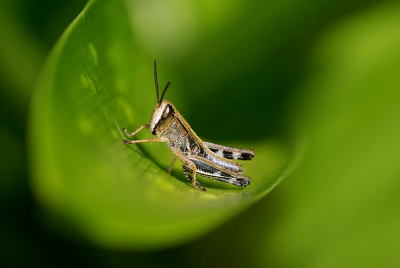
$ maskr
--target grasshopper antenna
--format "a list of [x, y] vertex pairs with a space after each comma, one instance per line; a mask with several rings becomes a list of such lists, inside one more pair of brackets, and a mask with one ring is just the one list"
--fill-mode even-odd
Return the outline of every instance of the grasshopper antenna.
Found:
[[154, 60], [154, 71], [155, 83], [157, 98], [157, 103], [161, 102], [159, 100], [159, 91], [158, 84], [157, 75], [157, 71], [156, 60]]
[[171, 83], [171, 81], [169, 81], [166, 86], [163, 92], [161, 97], [160, 101], [161, 103], [164, 98], [166, 92], [168, 88]]

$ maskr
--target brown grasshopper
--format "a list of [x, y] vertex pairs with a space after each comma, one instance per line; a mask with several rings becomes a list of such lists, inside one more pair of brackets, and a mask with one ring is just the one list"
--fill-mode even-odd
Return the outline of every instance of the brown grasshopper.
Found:
[[[244, 187], [250, 184], [251, 178], [241, 174], [244, 170], [241, 165], [229, 159], [250, 160], [254, 157], [254, 151], [249, 149], [239, 149], [215, 144], [208, 142], [204, 142], [198, 137], [172, 103], [164, 99], [165, 94], [171, 81], [168, 82], [162, 94], [161, 99], [159, 97], [156, 62], [154, 60], [154, 69], [155, 83], [157, 98], [157, 103], [151, 115], [150, 123], [140, 126], [137, 130], [132, 133], [128, 133], [126, 129], [122, 128], [127, 137], [132, 137], [144, 128], [149, 129], [156, 138], [141, 140], [123, 140], [123, 144], [128, 144], [148, 142], [166, 142], [169, 148], [175, 156], [169, 168], [168, 173], [170, 174], [176, 158], [179, 158], [183, 163], [183, 172], [186, 178], [190, 180], [192, 184], [196, 189], [206, 191], [196, 179], [196, 175], [199, 175], [229, 183], [237, 186]], [[189, 172], [193, 174], [190, 178]]]

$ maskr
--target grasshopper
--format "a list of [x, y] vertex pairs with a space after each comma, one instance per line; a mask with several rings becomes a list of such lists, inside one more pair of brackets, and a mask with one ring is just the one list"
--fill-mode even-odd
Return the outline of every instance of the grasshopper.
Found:
[[[202, 141], [195, 133], [187, 122], [182, 116], [171, 102], [163, 99], [171, 81], [168, 82], [160, 98], [158, 86], [156, 61], [154, 61], [154, 73], [157, 98], [157, 103], [151, 115], [150, 123], [142, 125], [135, 132], [129, 133], [124, 127], [122, 129], [127, 137], [132, 137], [144, 128], [149, 129], [155, 138], [140, 140], [123, 140], [124, 144], [163, 142], [166, 142], [168, 147], [175, 156], [169, 168], [168, 173], [171, 174], [172, 168], [175, 161], [178, 157], [182, 161], [183, 165], [183, 173], [196, 189], [206, 191], [196, 179], [197, 175], [225, 182], [241, 187], [245, 187], [250, 184], [251, 178], [242, 174], [244, 170], [241, 165], [229, 159], [250, 160], [254, 157], [254, 151], [249, 149], [241, 149], [229, 147]], [[192, 177], [188, 174], [192, 172]]]

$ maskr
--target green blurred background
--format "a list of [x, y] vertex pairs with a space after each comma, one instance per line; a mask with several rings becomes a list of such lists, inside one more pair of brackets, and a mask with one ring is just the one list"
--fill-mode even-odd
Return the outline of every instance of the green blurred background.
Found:
[[[178, 98], [178, 92], [169, 92], [176, 106], [183, 107], [188, 122], [203, 122], [202, 128], [194, 129], [201, 136], [213, 137], [217, 141], [226, 139], [227, 131], [220, 131], [220, 120], [206, 120], [226, 109], [222, 129], [235, 125], [234, 140], [255, 140], [302, 132], [307, 138], [308, 147], [297, 169], [273, 191], [259, 202], [226, 223], [195, 241], [168, 249], [153, 251], [122, 251], [107, 249], [83, 242], [61, 238], [47, 229], [31, 186], [28, 165], [32, 162], [27, 153], [27, 127], [29, 104], [34, 86], [47, 55], [66, 28], [84, 8], [86, 1], [19, 1], [3, 0], [0, 4], [0, 106], [1, 177], [0, 266], [5, 267], [36, 267], [80, 265], [98, 267], [173, 267], [177, 266], [290, 267], [398, 267], [400, 263], [400, 184], [399, 180], [400, 138], [400, 5], [387, 1], [217, 1], [127, 1], [137, 44], [136, 50], [152, 55], [171, 69], [172, 81], [188, 88], [187, 97]], [[200, 111], [187, 108], [199, 100], [206, 102]], [[229, 103], [240, 103], [244, 105], [230, 110]], [[75, 236], [72, 230], [66, 229], [67, 236]], [[164, 81], [170, 78], [163, 74]], [[69, 228], [61, 224], [59, 228]]]

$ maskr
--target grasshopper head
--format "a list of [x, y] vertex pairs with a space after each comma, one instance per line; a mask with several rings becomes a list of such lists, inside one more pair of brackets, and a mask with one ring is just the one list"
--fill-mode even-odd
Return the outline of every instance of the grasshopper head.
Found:
[[157, 103], [157, 104], [154, 109], [152, 114], [149, 126], [150, 131], [155, 135], [157, 134], [156, 131], [157, 127], [163, 124], [169, 118], [174, 115], [174, 107], [171, 102], [167, 101], [168, 100], [164, 100], [160, 103]]
[[171, 82], [171, 81], [168, 82], [162, 94], [161, 99], [159, 97], [159, 93], [157, 75], [156, 61], [154, 59], [154, 70], [155, 82], [157, 98], [157, 103], [153, 111], [150, 122], [149, 127], [150, 130], [155, 136], [156, 132], [157, 126], [161, 125], [171, 116], [173, 116], [174, 111], [174, 107], [170, 101], [164, 100], [163, 99], [168, 88]]

